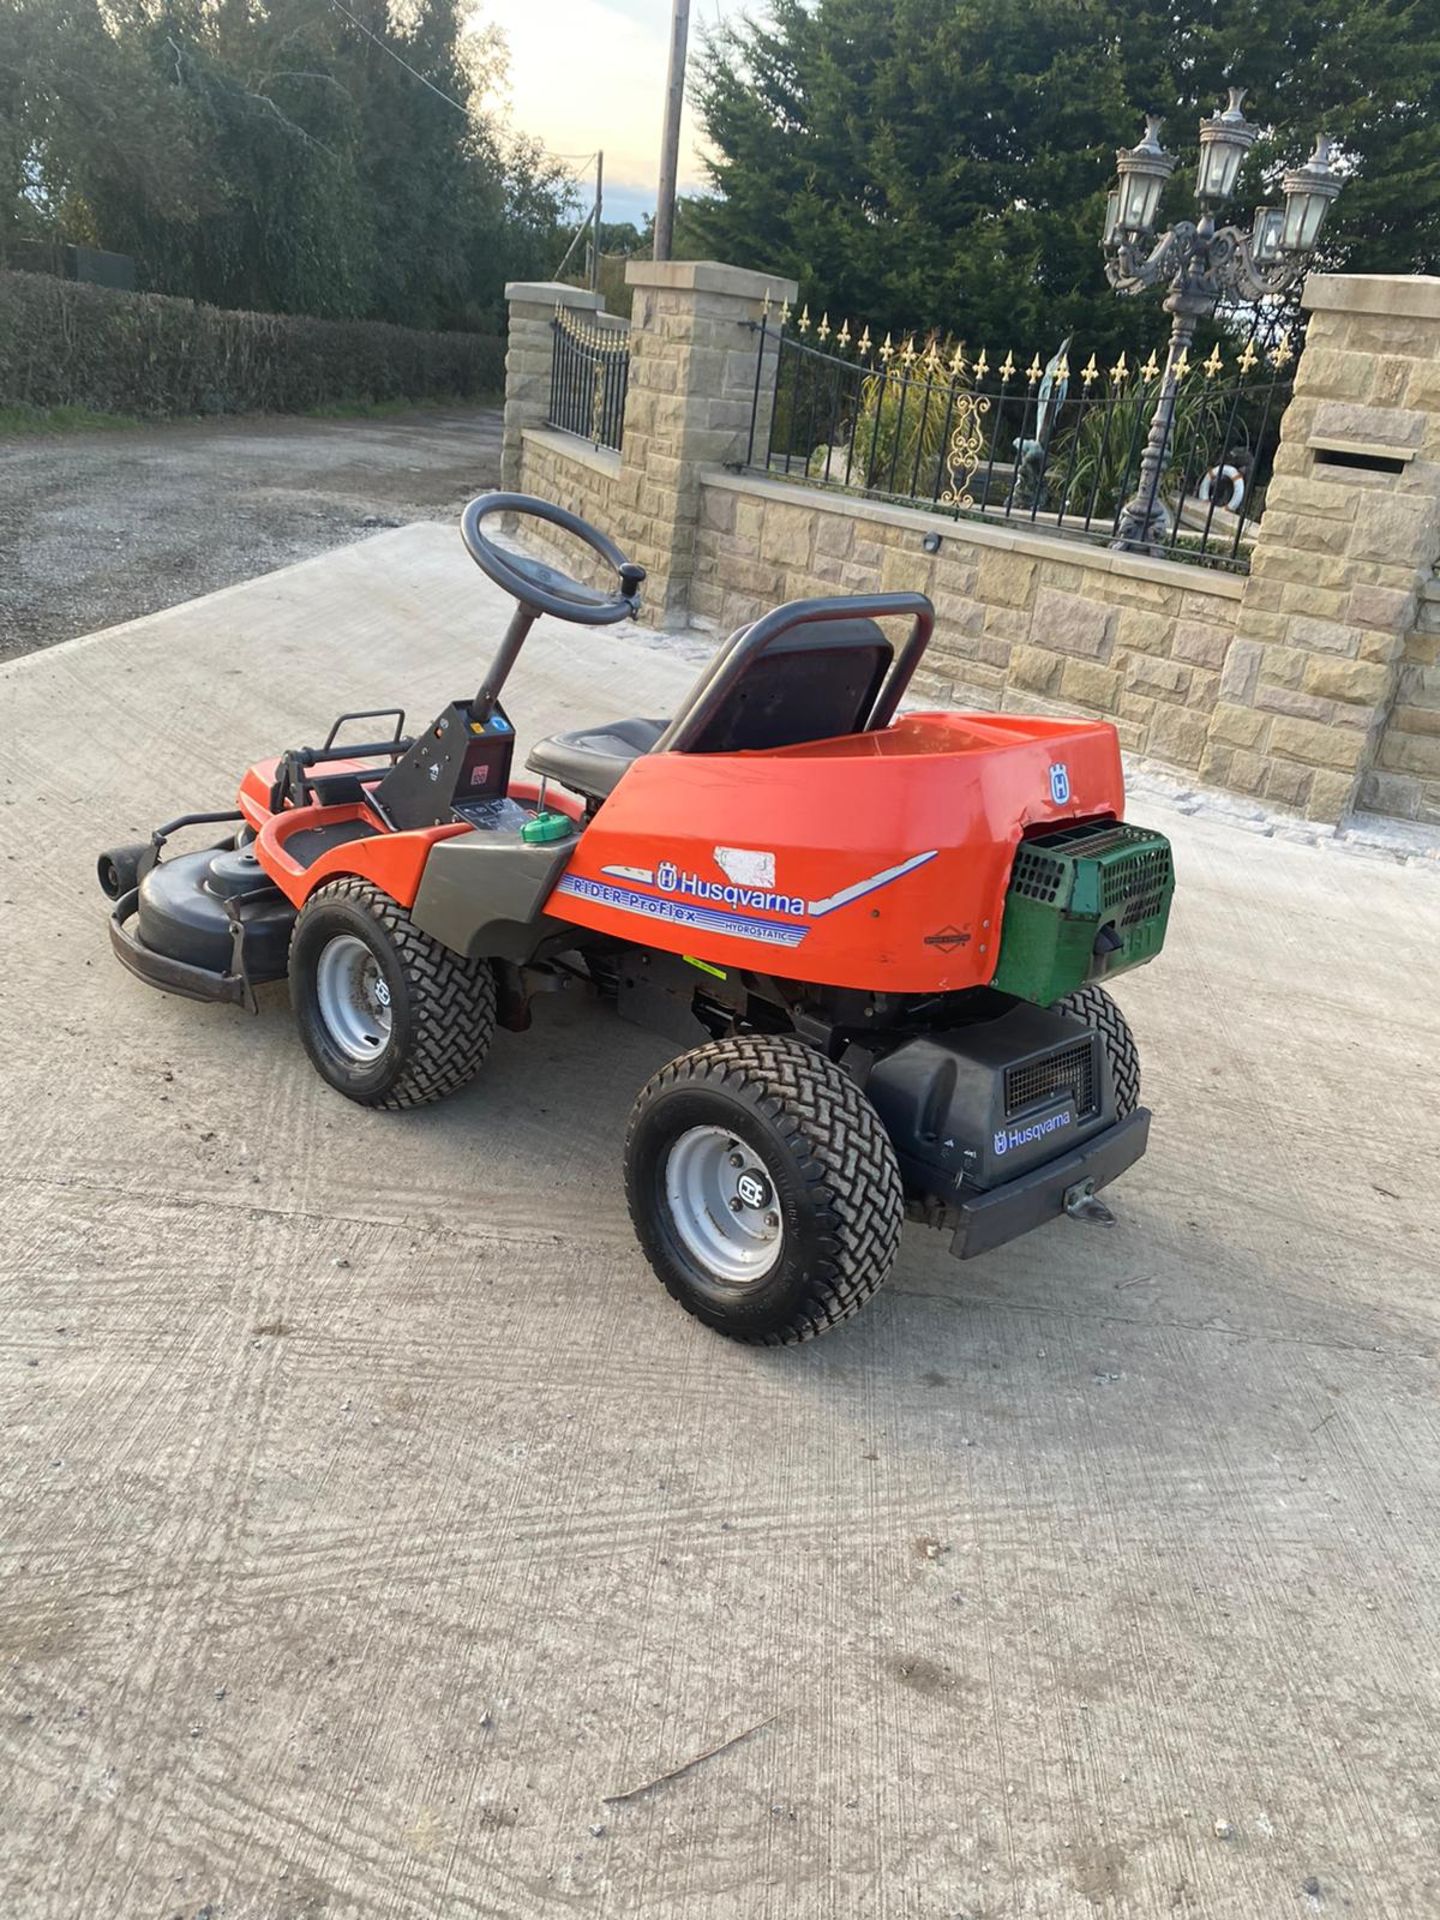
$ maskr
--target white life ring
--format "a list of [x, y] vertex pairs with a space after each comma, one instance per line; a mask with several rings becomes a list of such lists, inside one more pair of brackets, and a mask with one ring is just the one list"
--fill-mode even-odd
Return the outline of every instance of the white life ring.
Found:
[[[1208, 505], [1213, 501], [1217, 508], [1235, 513], [1239, 512], [1245, 498], [1246, 480], [1244, 472], [1233, 464], [1222, 462], [1209, 469], [1201, 479], [1197, 492], [1198, 501]], [[1221, 497], [1227, 491], [1224, 483], [1228, 483], [1228, 497]]]

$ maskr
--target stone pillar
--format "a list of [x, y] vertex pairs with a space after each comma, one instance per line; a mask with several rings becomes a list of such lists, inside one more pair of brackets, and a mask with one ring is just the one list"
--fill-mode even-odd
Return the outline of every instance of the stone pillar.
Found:
[[[634, 288], [629, 379], [616, 500], [625, 524], [621, 543], [647, 568], [646, 617], [655, 624], [674, 626], [686, 621], [700, 496], [700, 472], [707, 466], [744, 462], [755, 403], [759, 321], [768, 297], [772, 311], [797, 295], [794, 281], [711, 262], [629, 262], [626, 281]], [[763, 436], [769, 421], [762, 403], [759, 430]], [[773, 383], [773, 355], [766, 368]]]
[[1355, 804], [1361, 777], [1373, 762], [1393, 698], [1397, 666], [1416, 619], [1419, 594], [1440, 552], [1440, 278], [1413, 276], [1312, 276], [1303, 301], [1311, 317], [1275, 464], [1202, 761], [1202, 777], [1324, 821], [1338, 821]]
[[538, 283], [508, 282], [505, 291], [509, 310], [501, 483], [506, 490], [517, 490], [520, 483], [521, 435], [525, 428], [542, 426], [548, 416], [553, 347], [552, 323], [557, 305], [592, 313], [601, 307], [601, 295], [557, 282]]
[[1359, 805], [1363, 808], [1440, 827], [1440, 577], [1432, 576], [1423, 588], [1415, 626], [1407, 638], [1398, 672], [1394, 701], [1372, 770], [1362, 780]]

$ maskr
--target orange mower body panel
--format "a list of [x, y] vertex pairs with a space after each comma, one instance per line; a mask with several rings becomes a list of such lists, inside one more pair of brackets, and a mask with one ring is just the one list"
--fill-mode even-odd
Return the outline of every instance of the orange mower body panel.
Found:
[[[471, 831], [462, 821], [399, 832], [391, 830], [374, 810], [363, 802], [271, 810], [269, 797], [280, 761], [276, 758], [255, 763], [245, 772], [237, 803], [256, 835], [255, 854], [268, 876], [297, 909], [320, 887], [337, 878], [354, 876], [372, 883], [407, 910], [413, 905], [427, 859], [435, 842]], [[286, 843], [315, 828], [354, 823], [374, 830], [365, 836], [339, 842], [308, 864], [297, 858]], [[517, 799], [538, 803], [539, 783], [516, 777], [509, 782], [509, 793]], [[579, 802], [552, 792], [546, 804], [579, 820], [583, 810]], [[371, 771], [363, 762], [333, 762], [330, 772]]]
[[650, 753], [636, 759], [594, 817], [544, 905], [547, 914], [606, 935], [729, 968], [871, 992], [946, 992], [987, 985], [994, 972], [1015, 846], [1029, 830], [1124, 814], [1123, 774], [1116, 730], [1108, 724], [938, 711], [907, 714], [883, 730], [779, 749], [722, 754]]

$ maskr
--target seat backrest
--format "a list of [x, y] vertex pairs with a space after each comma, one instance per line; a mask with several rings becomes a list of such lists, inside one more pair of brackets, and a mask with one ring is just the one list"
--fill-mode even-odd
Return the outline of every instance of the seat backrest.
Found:
[[895, 655], [880, 625], [868, 618], [837, 617], [790, 629], [747, 663], [715, 711], [688, 746], [688, 752], [721, 753], [791, 746], [853, 733], [863, 728]]

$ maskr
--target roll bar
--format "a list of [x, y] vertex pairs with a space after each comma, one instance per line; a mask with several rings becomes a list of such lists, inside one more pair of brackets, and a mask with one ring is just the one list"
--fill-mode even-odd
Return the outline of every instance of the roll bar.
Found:
[[691, 751], [751, 662], [795, 628], [829, 620], [911, 617], [911, 632], [890, 666], [860, 731], [875, 731], [889, 725], [929, 643], [936, 617], [929, 597], [916, 591], [803, 599], [783, 604], [730, 636], [652, 751]]

